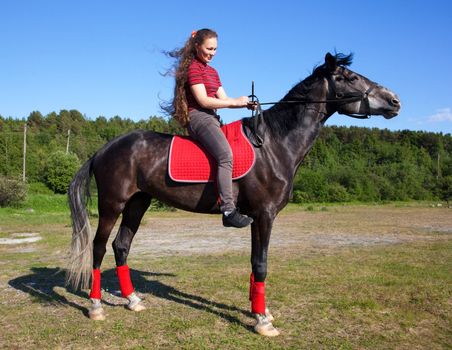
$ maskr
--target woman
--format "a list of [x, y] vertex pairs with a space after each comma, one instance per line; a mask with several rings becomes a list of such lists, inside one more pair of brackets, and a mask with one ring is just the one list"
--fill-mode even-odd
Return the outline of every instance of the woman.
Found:
[[174, 98], [168, 110], [188, 131], [189, 135], [195, 139], [214, 157], [218, 164], [217, 175], [217, 182], [220, 199], [220, 209], [223, 214], [223, 225], [227, 227], [245, 227], [253, 222], [252, 218], [239, 213], [233, 201], [232, 188], [232, 151], [225, 137], [220, 128], [220, 122], [216, 110], [220, 108], [254, 108], [254, 104], [249, 101], [248, 97], [244, 96], [233, 98], [228, 97], [222, 85], [217, 71], [209, 65], [216, 53], [217, 47], [217, 33], [209, 29], [202, 29], [194, 32], [182, 48], [168, 53], [171, 57], [176, 58], [175, 75], [176, 80]]

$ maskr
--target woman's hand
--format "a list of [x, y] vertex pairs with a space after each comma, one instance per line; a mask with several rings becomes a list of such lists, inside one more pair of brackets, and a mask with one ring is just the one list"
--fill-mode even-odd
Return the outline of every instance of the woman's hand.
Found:
[[256, 109], [257, 111], [257, 106], [258, 106], [256, 101], [248, 101], [248, 103], [246, 107], [247, 109], [255, 111]]
[[248, 107], [247, 106], [249, 102], [249, 98], [246, 96], [242, 96], [234, 99], [235, 105], [235, 107], [239, 108], [246, 107]]
[[234, 99], [236, 103], [235, 107], [238, 108], [246, 107], [247, 109], [252, 110], [256, 110], [257, 108], [257, 102], [255, 101], [250, 101], [248, 96], [241, 96], [241, 97]]

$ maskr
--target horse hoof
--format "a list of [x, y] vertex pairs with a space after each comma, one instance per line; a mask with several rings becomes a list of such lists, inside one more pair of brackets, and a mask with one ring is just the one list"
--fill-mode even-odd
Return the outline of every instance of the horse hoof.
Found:
[[275, 321], [274, 320], [274, 317], [270, 312], [268, 308], [266, 308], [265, 311], [265, 316], [266, 316], [268, 321], [271, 322]]
[[280, 332], [273, 326], [271, 322], [267, 322], [265, 323], [258, 323], [254, 328], [254, 329], [258, 334], [269, 337], [274, 337], [280, 335]]
[[136, 293], [132, 293], [132, 294], [127, 297], [127, 298], [129, 301], [129, 302], [126, 307], [130, 310], [136, 312], [142, 311], [146, 309], [146, 308], [142, 303], [142, 299], [137, 296]]
[[139, 312], [147, 309], [146, 308], [146, 307], [140, 303], [136, 303], [138, 304], [129, 305], [128, 303], [127, 308], [130, 310], [135, 312]]
[[93, 308], [95, 309], [90, 309], [88, 314], [90, 319], [96, 321], [102, 321], [106, 319], [105, 314], [103, 308]]

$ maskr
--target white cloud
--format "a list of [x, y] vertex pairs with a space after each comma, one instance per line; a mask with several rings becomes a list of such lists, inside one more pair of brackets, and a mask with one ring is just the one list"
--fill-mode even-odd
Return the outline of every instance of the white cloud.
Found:
[[450, 108], [443, 108], [437, 110], [436, 113], [427, 117], [426, 120], [428, 123], [445, 122], [452, 122], [452, 109]]

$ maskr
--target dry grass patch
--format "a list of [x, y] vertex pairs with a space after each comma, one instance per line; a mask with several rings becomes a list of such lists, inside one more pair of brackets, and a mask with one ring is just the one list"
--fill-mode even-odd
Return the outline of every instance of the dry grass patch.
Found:
[[[228, 231], [229, 237], [215, 231], [219, 218], [182, 213], [150, 213], [134, 244], [129, 263], [132, 269], [132, 278], [138, 291], [145, 299], [148, 310], [137, 314], [125, 310], [123, 300], [117, 296], [118, 285], [113, 268], [114, 260], [110, 252], [104, 260], [103, 279], [106, 321], [95, 323], [87, 318], [87, 292], [66, 290], [62, 268], [70, 234], [68, 227], [59, 223], [60, 232], [46, 229], [45, 225], [35, 225], [34, 232], [39, 232], [43, 240], [29, 244], [35, 249], [24, 253], [11, 246], [0, 246], [0, 287], [1, 329], [0, 348], [9, 349], [61, 348], [80, 349], [309, 349], [448, 349], [451, 345], [452, 250], [450, 209], [347, 206], [308, 211], [291, 208], [280, 216], [276, 223], [269, 256], [268, 302], [276, 318], [274, 325], [282, 331], [282, 335], [274, 339], [263, 338], [251, 332], [253, 323], [247, 298], [249, 271], [249, 236], [248, 232]], [[156, 243], [162, 241], [165, 233], [177, 240], [177, 223], [180, 218], [194, 224], [181, 230], [192, 241], [188, 249], [178, 242], [164, 254], [152, 256]], [[195, 251], [197, 239], [204, 244], [223, 245], [223, 252]], [[6, 227], [7, 232], [25, 232], [15, 221], [13, 227]], [[231, 250], [222, 239], [232, 239], [236, 243]], [[165, 252], [165, 243], [159, 243]], [[158, 214], [159, 220], [152, 220]]]

